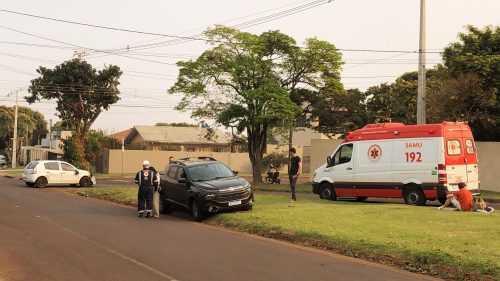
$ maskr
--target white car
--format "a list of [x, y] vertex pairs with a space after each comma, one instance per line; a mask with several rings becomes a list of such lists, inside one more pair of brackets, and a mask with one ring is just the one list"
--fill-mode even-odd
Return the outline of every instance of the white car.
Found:
[[67, 162], [54, 160], [43, 160], [39, 161], [32, 161], [26, 166], [22, 175], [22, 180], [30, 187], [36, 186], [37, 187], [44, 187], [48, 185], [79, 185], [83, 187], [88, 187], [96, 184], [96, 180], [89, 171], [77, 169], [77, 168]]
[[4, 155], [0, 155], [0, 167], [3, 167], [7, 165], [7, 161]]

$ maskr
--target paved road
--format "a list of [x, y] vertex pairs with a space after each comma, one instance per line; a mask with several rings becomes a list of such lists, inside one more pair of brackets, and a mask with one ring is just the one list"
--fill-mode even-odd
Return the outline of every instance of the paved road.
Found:
[[39, 189], [25, 187], [21, 181], [0, 177], [0, 268], [0, 281], [17, 280], [134, 280], [204, 280], [208, 281], [243, 280], [301, 280], [429, 280], [429, 277], [410, 273], [321, 251], [308, 249], [290, 244], [225, 230], [190, 221], [182, 216], [164, 216], [160, 219], [136, 219], [134, 209], [98, 200], [64, 194], [51, 188]]

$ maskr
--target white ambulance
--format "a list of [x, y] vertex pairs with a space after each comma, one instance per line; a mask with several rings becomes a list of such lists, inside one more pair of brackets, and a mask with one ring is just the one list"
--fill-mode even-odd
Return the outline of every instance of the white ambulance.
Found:
[[315, 171], [313, 179], [313, 193], [319, 194], [320, 198], [335, 200], [339, 197], [355, 197], [360, 201], [366, 200], [367, 197], [404, 198], [404, 203], [412, 205], [425, 205], [427, 200], [438, 200], [444, 203], [447, 192], [458, 190], [458, 182], [465, 182], [470, 191], [479, 191], [478, 163], [477, 155], [472, 133], [469, 126], [463, 123], [445, 122], [441, 124], [407, 125], [399, 123], [392, 123], [370, 124], [361, 129], [349, 133], [342, 144], [327, 158], [327, 162]]

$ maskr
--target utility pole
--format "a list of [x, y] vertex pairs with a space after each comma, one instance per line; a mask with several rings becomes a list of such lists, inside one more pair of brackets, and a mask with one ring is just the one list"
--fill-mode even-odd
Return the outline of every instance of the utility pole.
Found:
[[420, 0], [420, 27], [419, 50], [418, 78], [418, 85], [417, 108], [417, 124], [426, 124], [426, 108], [425, 89], [426, 85], [425, 62], [425, 0]]
[[18, 90], [16, 90], [16, 103], [15, 108], [14, 127], [13, 147], [12, 154], [12, 168], [16, 168], [17, 164], [17, 129], [18, 109], [18, 105], [19, 95], [20, 89]]

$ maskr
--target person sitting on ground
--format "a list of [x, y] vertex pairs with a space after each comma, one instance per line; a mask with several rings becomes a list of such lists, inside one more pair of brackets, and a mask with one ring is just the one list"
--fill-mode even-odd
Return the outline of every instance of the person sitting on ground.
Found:
[[447, 207], [452, 204], [457, 210], [462, 211], [472, 211], [472, 193], [466, 188], [466, 184], [463, 182], [458, 183], [459, 190], [448, 194], [446, 197], [447, 199], [443, 206], [438, 207], [439, 211]]

